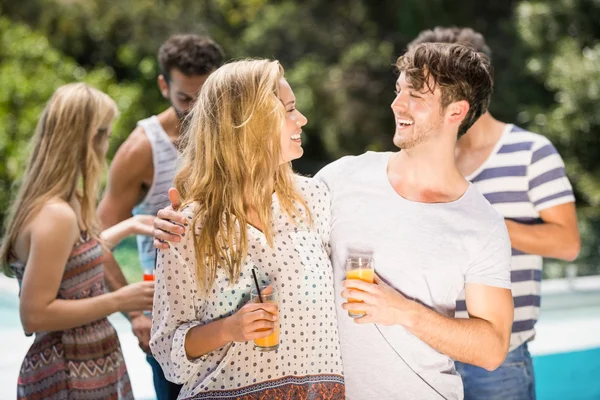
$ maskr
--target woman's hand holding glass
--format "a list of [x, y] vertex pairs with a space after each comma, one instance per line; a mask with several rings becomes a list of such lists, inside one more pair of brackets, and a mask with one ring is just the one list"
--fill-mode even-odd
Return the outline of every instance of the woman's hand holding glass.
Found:
[[227, 337], [227, 341], [234, 342], [244, 342], [269, 336], [273, 333], [278, 319], [278, 305], [275, 303], [261, 303], [249, 302], [234, 314], [223, 320], [223, 331]]

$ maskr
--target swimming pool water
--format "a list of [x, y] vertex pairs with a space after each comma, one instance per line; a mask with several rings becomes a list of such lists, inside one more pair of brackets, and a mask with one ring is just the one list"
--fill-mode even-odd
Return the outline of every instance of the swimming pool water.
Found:
[[536, 382], [536, 392], [538, 400], [600, 400], [600, 348], [557, 354], [534, 356], [534, 366]]

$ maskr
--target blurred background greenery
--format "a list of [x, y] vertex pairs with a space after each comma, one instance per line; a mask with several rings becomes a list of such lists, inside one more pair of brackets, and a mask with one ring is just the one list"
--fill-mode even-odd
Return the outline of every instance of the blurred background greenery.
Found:
[[[491, 111], [496, 117], [550, 137], [563, 156], [576, 191], [583, 244], [581, 255], [569, 269], [562, 263], [548, 261], [544, 276], [553, 278], [577, 271], [578, 275], [600, 274], [600, 0], [461, 1], [439, 0], [370, 1], [364, 0], [307, 0], [302, 2], [287, 0], [120, 0], [0, 0], [0, 217], [2, 221], [27, 155], [27, 144], [45, 102], [60, 84], [81, 79], [109, 93], [117, 102], [122, 113], [115, 127], [111, 156], [140, 119], [161, 111], [166, 105], [156, 86], [157, 66], [155, 54], [159, 46], [171, 33], [190, 32], [209, 34], [223, 46], [229, 58], [268, 57], [281, 60], [298, 99], [298, 107], [307, 117], [305, 155], [294, 167], [302, 173], [311, 174], [330, 161], [347, 154], [357, 154], [367, 150], [392, 150], [393, 120], [389, 107], [394, 95], [393, 63], [419, 31], [439, 25], [469, 26], [484, 34], [493, 52], [496, 86]], [[134, 240], [128, 240], [116, 253], [131, 280], [140, 279]]]

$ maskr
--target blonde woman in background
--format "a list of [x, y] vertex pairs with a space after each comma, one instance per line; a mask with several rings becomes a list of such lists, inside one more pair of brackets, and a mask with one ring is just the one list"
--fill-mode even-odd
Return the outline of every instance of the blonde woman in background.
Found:
[[[344, 399], [344, 384], [335, 310], [332, 270], [328, 255], [330, 194], [322, 183], [293, 174], [290, 162], [302, 156], [301, 129], [308, 121], [295, 107], [295, 98], [278, 62], [266, 60], [248, 60], [229, 63], [221, 67], [208, 78], [192, 111], [182, 165], [174, 181], [183, 201], [183, 214], [188, 221], [183, 240], [158, 253], [151, 347], [168, 380], [184, 385], [179, 399], [237, 398], [248, 399]], [[255, 287], [251, 269], [256, 269], [259, 281], [279, 293], [278, 309], [274, 304], [249, 302], [251, 289]], [[258, 352], [251, 340], [270, 336], [278, 326], [280, 330], [279, 349], [273, 352]]]
[[32, 141], [32, 151], [21, 187], [8, 218], [0, 252], [0, 261], [7, 275], [15, 274], [20, 284], [20, 314], [23, 327], [27, 335], [35, 334], [35, 340], [26, 355], [19, 374], [17, 399], [132, 399], [133, 394], [116, 332], [106, 317], [114, 312], [150, 309], [152, 300], [153, 282], [144, 282], [130, 285], [112, 293], [105, 292], [102, 262], [103, 246], [111, 247], [130, 234], [150, 233], [151, 218], [132, 218], [100, 234], [97, 225], [95, 208], [113, 120], [117, 117], [117, 105], [104, 93], [83, 83], [61, 86], [54, 94], [45, 108]]

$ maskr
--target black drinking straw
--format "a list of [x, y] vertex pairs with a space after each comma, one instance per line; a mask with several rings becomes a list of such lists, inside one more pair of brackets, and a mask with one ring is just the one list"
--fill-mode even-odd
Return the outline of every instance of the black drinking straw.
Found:
[[257, 278], [255, 271], [255, 268], [252, 268], [252, 272], [254, 281], [258, 295], [259, 298], [261, 303], [263, 303], [263, 301]]

